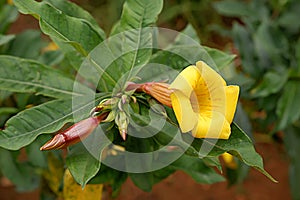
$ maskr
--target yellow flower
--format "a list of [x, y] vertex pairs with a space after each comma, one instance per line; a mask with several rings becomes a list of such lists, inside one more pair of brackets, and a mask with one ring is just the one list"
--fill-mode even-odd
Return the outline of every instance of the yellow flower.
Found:
[[226, 86], [226, 83], [222, 77], [205, 63], [199, 60], [194, 67], [194, 65], [188, 67], [181, 72], [176, 78], [170, 86], [170, 90], [172, 90], [171, 98], [172, 106], [182, 132], [187, 132], [192, 131], [193, 136], [197, 138], [211, 138], [228, 139], [231, 132], [230, 125], [233, 119], [238, 99], [239, 91], [239, 86]]

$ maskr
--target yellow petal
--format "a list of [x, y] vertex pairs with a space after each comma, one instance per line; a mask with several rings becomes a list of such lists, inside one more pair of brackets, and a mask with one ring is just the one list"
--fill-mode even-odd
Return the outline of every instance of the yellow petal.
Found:
[[169, 88], [181, 91], [185, 96], [189, 97], [193, 91], [196, 86], [198, 81], [200, 77], [199, 71], [197, 70], [196, 66], [193, 66], [193, 65], [184, 69], [175, 79], [172, 83]]
[[195, 126], [197, 122], [197, 116], [194, 112], [190, 102], [190, 99], [181, 92], [180, 91], [176, 91], [171, 94], [171, 96], [172, 106], [178, 122], [182, 132], [187, 132], [193, 129]]
[[239, 86], [230, 85], [225, 87], [226, 95], [226, 114], [225, 116], [228, 122], [231, 123], [234, 117], [238, 100], [239, 92]]
[[206, 82], [208, 86], [215, 83], [216, 80], [218, 85], [220, 84], [224, 86], [226, 86], [226, 82], [225, 81], [221, 76], [220, 74], [219, 74], [205, 63], [206, 62], [200, 61], [199, 60], [196, 64], [196, 66], [203, 78]]
[[226, 120], [224, 115], [218, 112], [210, 112], [212, 113], [206, 112], [208, 113], [199, 113], [198, 117], [198, 121], [197, 125], [192, 131], [193, 136], [197, 138], [207, 138], [224, 139], [228, 139], [230, 135], [231, 131], [230, 125]]
[[212, 111], [216, 111], [221, 113], [225, 115], [226, 109], [226, 96], [224, 86], [225, 82], [223, 78], [216, 72], [208, 66], [208, 65], [201, 61], [200, 61], [196, 63], [196, 65], [198, 70], [201, 75], [201, 79], [198, 80], [198, 82], [197, 86], [194, 90], [197, 96], [199, 107], [200, 112], [212, 110]]

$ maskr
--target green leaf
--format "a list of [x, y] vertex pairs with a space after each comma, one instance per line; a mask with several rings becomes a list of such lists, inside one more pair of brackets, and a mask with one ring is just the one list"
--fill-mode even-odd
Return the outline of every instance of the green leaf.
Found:
[[[94, 84], [98, 86], [98, 90], [103, 91], [112, 91], [116, 86], [121, 90], [124, 86], [124, 82], [135, 76], [136, 71], [132, 69], [137, 66], [141, 66], [148, 62], [150, 58], [152, 50], [152, 36], [153, 28], [149, 27], [155, 23], [157, 16], [161, 9], [162, 5], [162, 0], [156, 0], [151, 2], [143, 0], [143, 1], [130, 0], [125, 3], [119, 26], [112, 36], [111, 35], [107, 41], [103, 42], [94, 49], [80, 67], [79, 72], [81, 75]], [[94, 75], [98, 73], [98, 77]]]
[[280, 69], [281, 65], [286, 65], [285, 60], [285, 58], [281, 56], [283, 51], [284, 52], [288, 52], [289, 50], [289, 46], [288, 39], [286, 36], [272, 21], [264, 20], [259, 26], [253, 36], [253, 40], [255, 47], [256, 53], [259, 59], [257, 64], [259, 64], [260, 68], [266, 69], [270, 69], [270, 65], [276, 65], [271, 67], [277, 67], [277, 70]]
[[62, 11], [50, 4], [44, 1], [42, 2], [33, 1], [33, 0], [28, 1], [18, 0], [13, 1], [15, 4], [23, 14], [30, 14], [39, 19], [41, 28], [43, 32], [51, 37], [56, 38], [66, 43], [71, 45], [79, 52], [84, 55], [85, 55], [101, 42], [104, 40], [102, 33], [99, 33], [99, 28], [94, 28], [95, 25], [91, 23], [85, 19], [79, 18], [72, 16], [67, 15]]
[[40, 151], [40, 147], [44, 144], [49, 140], [51, 139], [51, 136], [49, 135], [40, 135], [36, 140], [26, 147], [26, 154], [28, 158], [28, 162], [33, 166], [36, 168], [40, 168], [47, 169], [48, 165], [47, 158], [47, 153], [42, 151]]
[[133, 73], [133, 68], [138, 66], [142, 66], [148, 62], [151, 56], [152, 52], [152, 40], [153, 28], [150, 28], [156, 21], [158, 15], [161, 11], [163, 6], [163, 0], [155, 0], [151, 1], [143, 0], [129, 0], [124, 3], [123, 10], [120, 21], [120, 27], [118, 30], [123, 36], [122, 50], [124, 54], [123, 59], [123, 71], [125, 72], [130, 71], [127, 80], [128, 80], [136, 75], [131, 73]]
[[213, 169], [207, 166], [200, 158], [188, 156], [189, 155], [184, 155], [170, 165], [177, 170], [181, 170], [183, 171], [192, 177], [197, 183], [212, 184], [218, 182], [220, 182], [226, 180]]
[[299, 157], [300, 147], [300, 136], [299, 132], [300, 128], [298, 123], [298, 126], [289, 126], [285, 131], [285, 135], [284, 139], [287, 152], [290, 158], [289, 174], [290, 182], [290, 187], [293, 199], [300, 199], [300, 193], [299, 189], [300, 181], [300, 161]]
[[[218, 70], [218, 67], [212, 58], [208, 53], [203, 46], [200, 45], [198, 38], [195, 38], [195, 31], [190, 24], [182, 32], [177, 35], [174, 42], [170, 43], [167, 43], [167, 47], [159, 51], [153, 55], [151, 59], [151, 63], [158, 63], [164, 65], [169, 66], [175, 69], [180, 70], [189, 65], [194, 64], [198, 61], [202, 60], [206, 62], [210, 66], [216, 70]], [[166, 31], [166, 34], [173, 35], [175, 31]], [[163, 38], [167, 36], [161, 35], [159, 36]]]
[[[60, 129], [65, 123], [70, 122], [82, 120], [82, 119], [87, 117], [89, 112], [95, 105], [95, 100], [89, 100], [85, 98], [81, 98], [76, 100], [72, 99], [56, 100], [52, 101], [24, 110], [8, 120], [5, 126], [5, 129], [0, 131], [0, 146], [7, 149], [16, 150], [29, 144], [36, 139], [36, 137], [44, 133], [52, 133]], [[78, 104], [72, 106], [75, 101]], [[96, 100], [102, 99], [100, 97]]]
[[87, 182], [93, 178], [97, 174], [100, 169], [101, 164], [100, 160], [101, 160], [102, 151], [112, 142], [106, 138], [106, 134], [104, 132], [107, 128], [107, 124], [105, 125], [101, 125], [87, 138], [82, 142], [70, 147], [70, 150], [67, 157], [66, 162], [67, 166], [77, 183], [79, 183], [83, 188], [87, 183]]
[[163, 1], [161, 0], [154, 0], [150, 2], [146, 0], [127, 0], [124, 4], [121, 19], [120, 21], [122, 29], [123, 30], [139, 29], [143, 27], [147, 27], [152, 25], [156, 22], [158, 14], [161, 12], [163, 5]]
[[221, 70], [225, 67], [226, 67], [233, 61], [236, 56], [236, 55], [229, 54], [225, 53], [224, 52], [213, 48], [205, 47], [204, 47], [207, 52], [212, 58], [212, 59], [215, 63], [219, 70]]
[[299, 119], [300, 115], [300, 110], [298, 109], [297, 108], [299, 104], [300, 94], [300, 82], [298, 81], [288, 81], [286, 85], [284, 86], [283, 93], [279, 100], [277, 104], [276, 113], [279, 119], [279, 124], [277, 128], [280, 130], [284, 129], [292, 123]]
[[5, 177], [6, 177], [16, 185], [18, 191], [28, 191], [36, 189], [39, 185], [39, 177], [34, 172], [33, 168], [28, 165], [28, 163], [20, 163], [16, 161], [16, 157], [14, 156], [14, 152], [6, 150], [7, 149], [0, 148], [0, 170]]
[[83, 62], [78, 70], [79, 75], [80, 74], [92, 83], [97, 86], [98, 89], [103, 92], [108, 92], [113, 90], [122, 75], [123, 69], [121, 64], [118, 64], [118, 60], [122, 53], [117, 53], [112, 49], [111, 44], [114, 43], [120, 43], [121, 41], [119, 37], [112, 36], [108, 41], [103, 42], [94, 49], [86, 58]]
[[153, 176], [154, 175], [150, 172], [151, 173], [130, 173], [129, 176], [135, 185], [137, 186], [144, 191], [149, 192], [152, 190], [152, 187], [154, 183]]
[[274, 94], [280, 91], [285, 84], [288, 79], [289, 73], [286, 71], [278, 73], [280, 72], [278, 72], [268, 71], [264, 76], [262, 79], [261, 83], [258, 86], [251, 90], [251, 96], [255, 98], [259, 97], [260, 98], [266, 97], [272, 94]]
[[[295, 54], [297, 65], [298, 66], [300, 66], [300, 40], [299, 38], [295, 46]], [[298, 68], [297, 72], [300, 73], [300, 69]]]
[[48, 2], [57, 9], [60, 10], [67, 15], [71, 17], [78, 18], [84, 20], [85, 20], [95, 29], [101, 37], [103, 41], [105, 37], [106, 37], [104, 32], [99, 26], [97, 22], [90, 13], [86, 11], [76, 4], [69, 1], [61, 0], [46, 0], [46, 2]]
[[[178, 155], [184, 152], [194, 156], [198, 156], [197, 150], [190, 146], [191, 143], [189, 143], [183, 140], [179, 127], [168, 121], [165, 117], [160, 114], [156, 113], [149, 109], [144, 106], [140, 105], [141, 110], [146, 110], [150, 113], [137, 113], [131, 112], [131, 119], [135, 122], [130, 122], [132, 126], [132, 130], [129, 126], [129, 130], [134, 137], [134, 133], [139, 133], [137, 134], [143, 133], [144, 137], [151, 138], [153, 135], [153, 140], [160, 145], [164, 147], [169, 146], [175, 146], [180, 148]], [[136, 152], [150, 152], [154, 150], [152, 149], [147, 150], [139, 148], [142, 143], [142, 141], [135, 144], [128, 143], [131, 150], [134, 151], [133, 147], [137, 147]], [[172, 160], [172, 156], [168, 157]], [[143, 144], [144, 146], [148, 145]], [[166, 151], [162, 151], [163, 153]], [[136, 135], [138, 137], [140, 136]], [[151, 159], [153, 158], [148, 158]]]
[[[72, 96], [83, 96], [87, 94], [91, 94], [94, 92], [92, 90], [81, 84], [76, 82], [54, 69], [49, 68], [37, 62], [30, 60], [22, 59], [14, 57], [6, 56], [0, 56], [0, 90], [6, 90], [16, 92], [21, 92], [34, 93], [56, 98], [68, 98]], [[74, 84], [76, 84], [77, 90], [73, 91]]]
[[[48, 66], [56, 66], [61, 63], [64, 58], [64, 55], [62, 51], [58, 50], [54, 51], [48, 51], [44, 53], [40, 56], [39, 55], [38, 62], [39, 62]], [[60, 66], [60, 70], [63, 71], [62, 66], [61, 64]]]
[[1, 46], [9, 42], [15, 38], [15, 35], [9, 34], [11, 35], [4, 35], [0, 34], [0, 46]]
[[299, 32], [300, 24], [297, 17], [298, 15], [298, 11], [300, 8], [300, 3], [297, 1], [290, 1], [288, 7], [286, 8], [284, 12], [282, 12], [277, 21], [278, 21], [278, 24], [288, 30], [292, 34], [296, 34]]
[[0, 34], [4, 34], [7, 30], [10, 24], [16, 20], [18, 16], [18, 12], [15, 6], [9, 5], [7, 4], [2, 7], [1, 6], [0, 15]]
[[95, 177], [92, 178], [89, 182], [89, 184], [110, 184], [113, 190], [113, 196], [116, 195], [117, 195], [117, 193], [121, 188], [122, 185], [126, 180], [128, 176], [129, 175], [125, 172], [119, 171], [115, 169], [111, 168], [107, 166], [102, 163], [100, 169]]
[[247, 73], [250, 74], [251, 77], [256, 78], [260, 77], [262, 73], [262, 71], [260, 68], [256, 67], [255, 58], [255, 52], [253, 39], [248, 27], [245, 27], [237, 23], [233, 23], [232, 33], [232, 37], [236, 46], [239, 51], [242, 63], [243, 70]]
[[[5, 53], [5, 54], [18, 57], [32, 59], [37, 59], [40, 54], [42, 47], [45, 46], [45, 41], [42, 40], [41, 36], [41, 32], [38, 30], [27, 30], [15, 36], [14, 40], [11, 42]], [[27, 49], [30, 47], [30, 50]]]
[[250, 16], [253, 14], [252, 10], [250, 6], [243, 2], [236, 1], [230, 0], [222, 0], [224, 1], [216, 2], [213, 5], [217, 12], [223, 15], [231, 17], [237, 17]]
[[18, 112], [18, 109], [14, 107], [1, 107], [0, 110], [0, 117], [2, 115], [13, 114]]
[[212, 157], [218, 156], [225, 152], [227, 152], [237, 157], [243, 162], [249, 166], [253, 167], [269, 178], [271, 180], [274, 182], [277, 182], [273, 177], [264, 170], [263, 165], [263, 161], [260, 155], [256, 152], [252, 142], [249, 138], [237, 125], [233, 123], [231, 127], [231, 135], [228, 140], [204, 139], [195, 139], [192, 144], [198, 151], [200, 157], [209, 157], [214, 156]]

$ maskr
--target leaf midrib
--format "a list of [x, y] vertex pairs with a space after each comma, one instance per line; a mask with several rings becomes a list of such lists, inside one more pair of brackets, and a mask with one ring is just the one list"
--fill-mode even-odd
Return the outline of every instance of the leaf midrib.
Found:
[[[22, 81], [9, 79], [1, 78], [0, 76], [0, 82], [1, 80], [3, 81], [17, 84], [21, 84], [30, 86], [34, 86], [39, 88], [43, 88], [51, 91], [61, 92], [60, 93], [69, 95], [78, 96], [84, 96], [84, 94], [77, 93], [59, 89], [58, 88], [50, 87], [45, 85], [34, 83]], [[50, 96], [49, 94], [45, 94], [46, 96]], [[55, 97], [57, 97], [57, 95], [52, 95]], [[39, 92], [39, 93], [44, 94], [43, 92]]]

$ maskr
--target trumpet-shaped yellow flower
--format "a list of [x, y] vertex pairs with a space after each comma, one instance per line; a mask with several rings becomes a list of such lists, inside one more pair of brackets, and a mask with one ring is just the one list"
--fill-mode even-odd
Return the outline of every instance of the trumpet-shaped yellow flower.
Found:
[[213, 138], [228, 139], [231, 132], [230, 125], [233, 119], [238, 99], [239, 91], [239, 86], [226, 86], [226, 83], [222, 77], [205, 63], [199, 60], [194, 67], [194, 65], [188, 67], [181, 72], [169, 87], [173, 91], [170, 97], [175, 114], [182, 132], [187, 132], [192, 131], [193, 136], [199, 138]]

